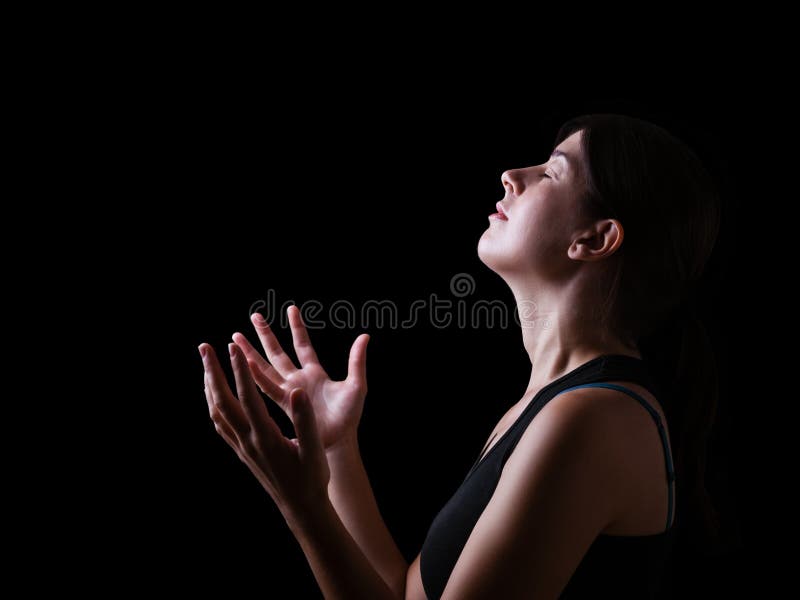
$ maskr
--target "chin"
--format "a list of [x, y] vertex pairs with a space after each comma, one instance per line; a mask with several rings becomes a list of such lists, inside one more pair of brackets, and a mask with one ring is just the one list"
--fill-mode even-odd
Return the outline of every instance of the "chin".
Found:
[[529, 253], [511, 245], [505, 240], [499, 240], [494, 237], [491, 232], [485, 232], [478, 241], [477, 250], [478, 257], [482, 263], [505, 280], [512, 275], [518, 275], [523, 271], [531, 268], [530, 262], [525, 260], [524, 256]]
[[491, 270], [497, 273], [503, 261], [503, 257], [498, 255], [496, 244], [490, 237], [492, 237], [485, 232], [483, 236], [480, 239], [477, 246], [477, 253], [480, 260]]

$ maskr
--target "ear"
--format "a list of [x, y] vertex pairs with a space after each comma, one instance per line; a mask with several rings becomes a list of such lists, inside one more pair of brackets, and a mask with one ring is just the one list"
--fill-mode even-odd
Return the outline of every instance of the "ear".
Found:
[[624, 230], [620, 222], [615, 219], [602, 219], [594, 222], [589, 228], [582, 231], [568, 249], [568, 256], [574, 260], [594, 261], [609, 257], [621, 246], [624, 236]]

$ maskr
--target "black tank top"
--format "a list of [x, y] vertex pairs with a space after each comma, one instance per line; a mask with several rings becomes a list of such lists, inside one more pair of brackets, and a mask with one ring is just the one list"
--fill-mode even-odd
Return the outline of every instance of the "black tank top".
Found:
[[675, 528], [671, 522], [675, 476], [664, 427], [658, 414], [645, 399], [628, 388], [602, 381], [630, 381], [644, 386], [663, 406], [666, 398], [666, 388], [659, 386], [643, 360], [631, 356], [612, 354], [597, 357], [583, 364], [545, 386], [531, 400], [511, 426], [488, 452], [474, 464], [459, 487], [433, 520], [421, 549], [420, 564], [421, 578], [428, 600], [438, 600], [475, 524], [493, 495], [504, 465], [526, 428], [547, 402], [560, 393], [579, 387], [606, 387], [625, 392], [638, 400], [656, 421], [664, 450], [666, 478], [669, 486], [669, 501], [664, 531], [656, 534], [637, 536], [599, 534], [587, 551], [559, 598], [653, 598], [673, 544]]

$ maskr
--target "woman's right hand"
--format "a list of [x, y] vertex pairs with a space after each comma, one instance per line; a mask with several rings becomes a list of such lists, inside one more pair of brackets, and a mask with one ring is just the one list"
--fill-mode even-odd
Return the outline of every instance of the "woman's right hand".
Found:
[[243, 351], [254, 379], [262, 392], [266, 394], [291, 418], [292, 413], [288, 397], [292, 389], [299, 387], [305, 390], [312, 404], [323, 448], [326, 452], [341, 443], [356, 439], [359, 424], [367, 391], [366, 372], [366, 349], [369, 339], [369, 334], [360, 334], [353, 343], [350, 352], [347, 377], [340, 381], [333, 381], [320, 364], [297, 306], [293, 305], [287, 309], [294, 346], [301, 368], [297, 368], [292, 360], [283, 350], [270, 327], [258, 312], [250, 316], [266, 355], [266, 359], [252, 346], [244, 335], [238, 332], [233, 335], [233, 340]]

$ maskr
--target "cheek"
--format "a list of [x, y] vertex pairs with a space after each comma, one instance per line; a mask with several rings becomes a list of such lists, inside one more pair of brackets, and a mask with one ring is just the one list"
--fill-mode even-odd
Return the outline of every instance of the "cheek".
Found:
[[569, 229], [570, 215], [564, 213], [567, 208], [565, 204], [543, 202], [527, 208], [515, 215], [519, 217], [514, 224], [509, 250], [518, 265], [525, 265], [534, 271], [541, 274], [560, 269], [561, 262], [566, 256], [569, 239]]
[[533, 251], [542, 251], [552, 246], [558, 237], [559, 232], [557, 225], [559, 220], [553, 210], [545, 204], [531, 206], [519, 211], [513, 224], [513, 237], [517, 246], [524, 250], [528, 254]]

